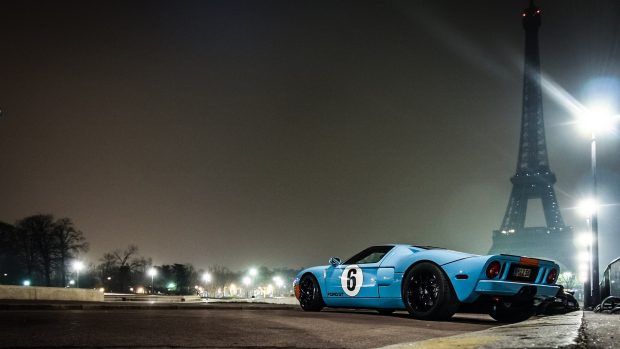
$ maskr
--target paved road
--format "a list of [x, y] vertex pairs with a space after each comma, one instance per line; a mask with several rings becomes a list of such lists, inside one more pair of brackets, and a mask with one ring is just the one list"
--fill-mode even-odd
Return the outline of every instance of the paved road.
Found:
[[498, 325], [488, 316], [466, 314], [458, 315], [449, 322], [427, 322], [410, 319], [405, 313], [396, 313], [391, 316], [383, 316], [371, 311], [348, 311], [330, 310], [317, 313], [307, 313], [296, 308], [282, 309], [256, 308], [250, 309], [119, 309], [95, 310], [0, 310], [0, 347], [7, 347], [132, 348], [158, 348], [279, 347], [320, 348], [368, 348], [458, 334], [490, 328]]

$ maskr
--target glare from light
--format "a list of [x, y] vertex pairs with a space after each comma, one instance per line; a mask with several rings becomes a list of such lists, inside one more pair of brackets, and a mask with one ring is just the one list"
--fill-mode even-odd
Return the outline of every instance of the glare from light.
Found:
[[579, 202], [579, 203], [577, 207], [578, 212], [583, 216], [586, 217], [590, 217], [596, 212], [598, 207], [598, 203], [593, 199], [586, 199]]
[[586, 261], [579, 263], [578, 268], [579, 273], [586, 272], [589, 270], [589, 265]]
[[24, 280], [22, 284], [24, 285], [22, 286], [29, 286], [31, 285], [31, 281], [29, 280]]
[[572, 278], [573, 274], [570, 272], [564, 272], [561, 274], [564, 279], [568, 279]]
[[212, 280], [212, 275], [210, 274], [211, 273], [205, 272], [202, 277], [202, 280], [206, 283], [210, 283]]
[[584, 282], [588, 281], [588, 276], [589, 276], [587, 271], [586, 271], [581, 272], [580, 270], [579, 274], [578, 279], [579, 277], [580, 282]]
[[174, 282], [170, 282], [169, 284], [168, 282], [167, 288], [170, 289], [174, 289], [176, 288], [176, 284]]
[[235, 284], [231, 284], [229, 288], [231, 296], [232, 295], [236, 295], [237, 293], [237, 286]]
[[553, 81], [549, 76], [542, 76], [541, 81], [541, 86], [547, 95], [571, 114], [575, 116], [575, 123], [581, 126], [579, 129], [589, 132], [590, 136], [595, 134], [592, 132], [612, 131], [615, 123], [620, 118], [611, 102], [615, 99], [614, 95], [616, 88], [606, 83], [604, 88], [606, 96], [602, 96], [601, 86], [596, 94], [589, 97], [590, 101], [585, 105], [580, 102], [558, 84]]
[[258, 270], [255, 268], [250, 268], [249, 271], [249, 275], [253, 277], [256, 277], [258, 274]]
[[585, 252], [580, 252], [577, 257], [577, 260], [581, 262], [583, 262], [590, 261], [591, 255], [590, 257], [590, 253], [583, 251]]
[[577, 121], [579, 128], [588, 134], [597, 134], [613, 130], [617, 117], [614, 112], [612, 105], [608, 102], [599, 101], [599, 102], [594, 103], [581, 113], [577, 115]]
[[69, 283], [69, 285], [75, 285], [75, 280], [70, 280]]
[[276, 287], [280, 288], [281, 287], [284, 285], [284, 282], [281, 277], [277, 276], [276, 275], [273, 279], [273, 280], [276, 285]]
[[249, 276], [245, 276], [244, 278], [243, 276], [242, 283], [246, 286], [247, 286], [251, 285], [252, 281], [252, 280]]
[[105, 291], [105, 290], [102, 286], [100, 289], [99, 287], [99, 292], [104, 293]]
[[153, 267], [149, 268], [147, 272], [148, 276], [153, 277], [157, 275], [157, 269]]
[[76, 260], [74, 262], [73, 260], [72, 266], [74, 271], [79, 272], [84, 269], [84, 263], [82, 261]]
[[585, 233], [580, 233], [575, 236], [575, 244], [580, 247], [587, 247], [591, 245], [592, 243], [592, 235], [588, 232], [583, 232]]

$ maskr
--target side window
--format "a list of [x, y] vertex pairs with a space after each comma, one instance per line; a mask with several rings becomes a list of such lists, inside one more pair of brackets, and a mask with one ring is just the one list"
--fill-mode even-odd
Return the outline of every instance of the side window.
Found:
[[369, 248], [368, 248], [355, 255], [342, 264], [361, 264], [378, 263], [394, 246], [374, 246]]

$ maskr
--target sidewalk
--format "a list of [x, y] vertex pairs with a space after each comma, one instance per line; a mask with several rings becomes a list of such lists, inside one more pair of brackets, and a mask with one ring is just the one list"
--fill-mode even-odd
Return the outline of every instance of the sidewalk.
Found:
[[614, 315], [598, 313], [594, 313], [590, 311], [585, 311], [583, 333], [584, 337], [583, 340], [587, 345], [588, 348], [616, 348], [620, 347], [620, 315]]
[[400, 344], [388, 346], [381, 349], [441, 349], [446, 348], [465, 349], [482, 348], [486, 349], [509, 348], [585, 348], [608, 349], [620, 347], [620, 315], [615, 315], [596, 313], [589, 311], [577, 311], [567, 314], [554, 316], [538, 317], [519, 323], [491, 328], [486, 330], [456, 336], [437, 338], [424, 341]]

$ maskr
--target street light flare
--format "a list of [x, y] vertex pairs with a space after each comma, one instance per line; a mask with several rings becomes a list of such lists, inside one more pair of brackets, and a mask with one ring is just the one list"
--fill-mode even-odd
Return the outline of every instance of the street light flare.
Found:
[[592, 236], [589, 232], [585, 232], [583, 233], [577, 234], [574, 241], [576, 246], [583, 247], [587, 247], [591, 245], [592, 243]]
[[585, 199], [578, 203], [577, 209], [580, 214], [585, 217], [590, 217], [597, 211], [598, 207], [598, 203], [594, 199], [588, 198], [590, 199]]
[[577, 115], [577, 122], [581, 130], [592, 135], [613, 130], [619, 115], [615, 115], [614, 109], [610, 102], [602, 101], [598, 101], [585, 109], [583, 112]]

